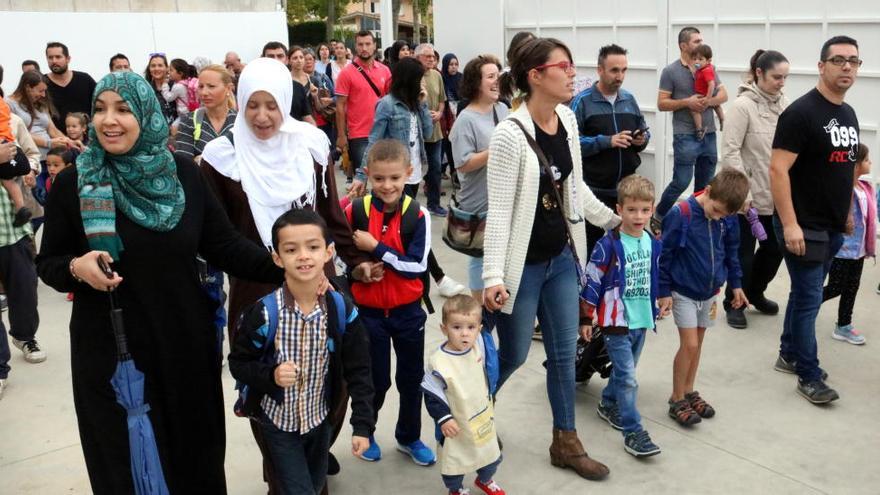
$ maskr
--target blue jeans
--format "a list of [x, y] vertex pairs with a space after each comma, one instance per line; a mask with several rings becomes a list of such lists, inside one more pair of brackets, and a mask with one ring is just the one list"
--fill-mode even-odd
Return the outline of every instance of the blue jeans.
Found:
[[368, 144], [369, 138], [366, 137], [362, 138], [352, 138], [348, 140], [349, 148], [349, 157], [351, 164], [352, 175], [363, 169], [366, 165], [366, 158], [365, 154]]
[[780, 355], [787, 361], [796, 360], [796, 372], [800, 379], [806, 383], [820, 379], [822, 373], [819, 367], [815, 329], [815, 323], [822, 301], [823, 285], [833, 258], [843, 242], [842, 234], [835, 232], [829, 232], [830, 242], [827, 258], [824, 263], [802, 261], [801, 257], [791, 254], [784, 246], [784, 238], [781, 220], [774, 214], [773, 225], [791, 279], [789, 298], [786, 308], [782, 335], [780, 341]]
[[321, 492], [325, 484], [332, 426], [326, 420], [315, 428], [303, 435], [297, 432], [280, 431], [264, 413], [260, 423], [263, 439], [270, 454], [275, 476], [276, 485], [280, 495], [293, 495], [316, 494]]
[[694, 180], [694, 191], [703, 190], [715, 174], [717, 159], [716, 133], [712, 132], [705, 135], [702, 141], [690, 134], [675, 134], [673, 138], [674, 164], [672, 180], [663, 193], [656, 209], [656, 215], [661, 218], [669, 211], [689, 185], [692, 179]]
[[[492, 463], [477, 470], [477, 476], [480, 481], [485, 484], [493, 480], [494, 475], [497, 471], [499, 465], [503, 458], [503, 456]], [[441, 475], [444, 483], [448, 490], [454, 492], [459, 490], [463, 487], [464, 474], [459, 475]]]
[[602, 405], [611, 406], [616, 404], [620, 412], [620, 418], [624, 436], [630, 433], [637, 432], [642, 430], [640, 415], [636, 407], [638, 384], [636, 378], [636, 368], [645, 340], [646, 329], [630, 329], [627, 334], [618, 335], [608, 334], [604, 335], [605, 346], [612, 364], [612, 372], [607, 385], [602, 392]]
[[[427, 202], [427, 207], [430, 209], [436, 208], [440, 206], [441, 168], [441, 163], [442, 141], [432, 143], [426, 142], [424, 143], [428, 161], [425, 177]], [[422, 164], [423, 168], [426, 164]]]
[[578, 331], [578, 288], [575, 261], [567, 245], [561, 253], [545, 263], [525, 264], [511, 315], [498, 312], [497, 323], [499, 339], [499, 359], [500, 367], [498, 389], [526, 361], [531, 345], [536, 315], [541, 326], [546, 357], [546, 384], [553, 417], [553, 428], [568, 431], [575, 430], [574, 396], [575, 392], [575, 360]]

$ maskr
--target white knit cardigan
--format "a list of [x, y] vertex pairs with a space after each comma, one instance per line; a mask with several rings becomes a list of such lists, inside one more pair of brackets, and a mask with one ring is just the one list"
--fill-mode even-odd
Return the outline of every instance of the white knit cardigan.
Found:
[[[534, 138], [535, 127], [526, 105], [522, 105], [497, 126], [490, 141], [487, 169], [488, 193], [488, 212], [484, 243], [483, 279], [485, 288], [503, 284], [511, 295], [501, 311], [510, 315], [515, 302], [524, 266], [532, 230], [538, 196], [541, 165], [519, 127], [510, 119], [518, 119]], [[574, 113], [566, 105], [558, 105], [555, 110], [565, 128], [572, 158], [573, 170], [563, 184], [563, 199], [567, 219], [586, 220], [595, 225], [609, 229], [619, 224], [619, 218], [595, 196], [583, 182], [578, 129]], [[585, 264], [586, 233], [583, 225], [569, 223], [581, 262]]]

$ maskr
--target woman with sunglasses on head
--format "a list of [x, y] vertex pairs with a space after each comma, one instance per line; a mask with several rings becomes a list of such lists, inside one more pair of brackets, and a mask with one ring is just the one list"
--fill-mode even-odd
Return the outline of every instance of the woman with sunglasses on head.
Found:
[[176, 106], [166, 101], [163, 95], [163, 87], [169, 82], [170, 78], [169, 67], [165, 53], [151, 53], [148, 64], [144, 72], [144, 78], [150, 85], [153, 89], [159, 102], [162, 114], [170, 129], [171, 125], [178, 117]]
[[[484, 303], [489, 310], [500, 310], [498, 321], [500, 374], [499, 388], [527, 358], [536, 315], [542, 328], [547, 370], [547, 388], [553, 419], [553, 431], [550, 455], [552, 465], [573, 469], [582, 477], [595, 480], [607, 476], [609, 468], [587, 456], [575, 431], [575, 358], [579, 324], [578, 275], [584, 269], [572, 247], [586, 245], [584, 221], [609, 229], [619, 224], [619, 218], [590, 192], [581, 176], [581, 159], [576, 117], [564, 103], [572, 98], [575, 70], [568, 47], [556, 39], [538, 38], [518, 46], [512, 57], [510, 74], [523, 97], [523, 103], [497, 126], [490, 143], [487, 168], [488, 210], [483, 259]], [[539, 159], [537, 151], [547, 159]]]

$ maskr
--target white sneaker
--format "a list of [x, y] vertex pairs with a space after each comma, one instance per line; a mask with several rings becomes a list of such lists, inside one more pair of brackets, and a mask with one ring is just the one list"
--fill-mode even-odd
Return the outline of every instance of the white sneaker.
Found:
[[14, 346], [22, 351], [25, 360], [30, 363], [41, 363], [47, 359], [47, 355], [39, 346], [39, 345], [35, 339], [28, 341], [21, 341], [13, 338], [12, 341]]
[[3, 397], [5, 389], [7, 386], [7, 379], [0, 379], [0, 400]]
[[466, 289], [464, 286], [448, 276], [444, 276], [444, 277], [437, 285], [439, 294], [443, 297], [448, 298], [466, 291]]

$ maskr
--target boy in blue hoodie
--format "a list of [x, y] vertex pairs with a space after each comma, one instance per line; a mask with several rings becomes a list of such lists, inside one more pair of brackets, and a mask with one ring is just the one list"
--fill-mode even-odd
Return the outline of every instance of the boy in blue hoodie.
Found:
[[625, 451], [636, 457], [644, 457], [660, 454], [660, 448], [653, 443], [648, 433], [641, 425], [641, 418], [636, 407], [637, 384], [635, 371], [645, 340], [646, 330], [655, 328], [655, 321], [658, 315], [657, 297], [661, 243], [645, 230], [653, 214], [655, 197], [653, 184], [643, 176], [631, 175], [620, 181], [617, 190], [617, 211], [621, 218], [621, 226], [601, 238], [593, 250], [587, 269], [588, 281], [582, 295], [586, 303], [581, 321], [581, 334], [587, 341], [591, 338], [593, 319], [597, 319], [612, 366], [612, 372], [597, 409], [597, 414], [614, 428], [623, 432]]
[[749, 180], [743, 173], [731, 168], [724, 168], [714, 177], [703, 191], [696, 193], [672, 208], [663, 220], [659, 280], [660, 310], [664, 311], [671, 307], [680, 338], [680, 347], [674, 359], [673, 376], [673, 392], [669, 402], [669, 415], [684, 427], [698, 423], [704, 418], [711, 418], [716, 411], [693, 389], [705, 331], [713, 325], [716, 314], [715, 296], [726, 281], [733, 289], [733, 308], [744, 307], [748, 302], [741, 287], [742, 273], [738, 257], [739, 231], [736, 214], [742, 207], [749, 191]]

